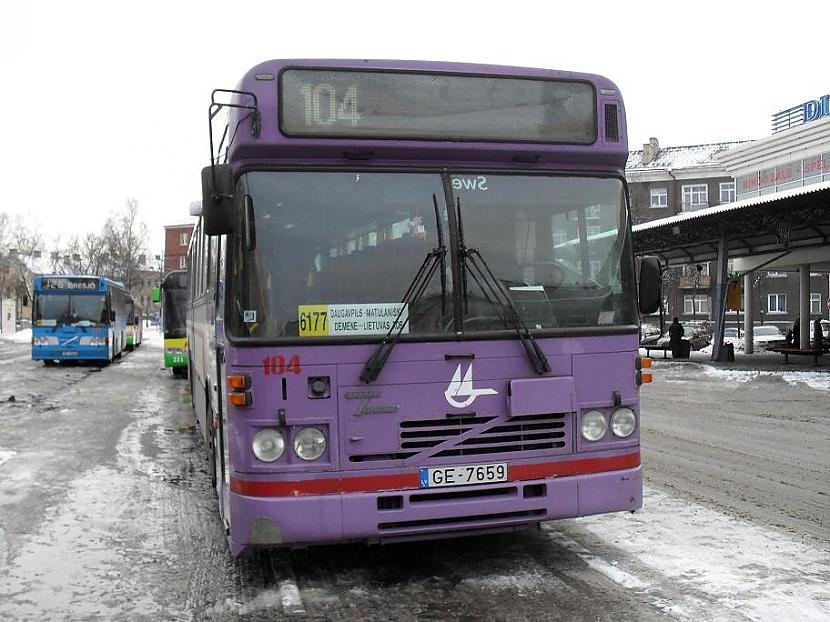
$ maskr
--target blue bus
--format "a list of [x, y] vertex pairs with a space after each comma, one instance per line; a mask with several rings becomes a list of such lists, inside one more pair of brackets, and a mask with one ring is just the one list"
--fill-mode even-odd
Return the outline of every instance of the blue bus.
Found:
[[32, 360], [43, 360], [46, 366], [65, 360], [92, 361], [105, 365], [122, 355], [126, 345], [128, 310], [127, 306], [128, 294], [121, 284], [100, 276], [58, 275], [47, 275], [34, 278], [34, 297], [32, 347]]

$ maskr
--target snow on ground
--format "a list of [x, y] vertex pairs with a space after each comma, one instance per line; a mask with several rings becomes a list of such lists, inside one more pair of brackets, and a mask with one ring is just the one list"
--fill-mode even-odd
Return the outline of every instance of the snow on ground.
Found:
[[8, 450], [4, 450], [0, 449], [0, 465], [6, 462], [16, 455], [16, 452]]
[[[712, 603], [718, 603], [751, 620], [780, 620], [825, 621], [830, 619], [830, 553], [791, 538], [647, 487], [644, 491], [644, 509], [632, 515], [613, 514], [576, 520], [578, 524], [601, 541], [589, 548], [599, 557], [604, 546], [627, 555], [628, 561], [611, 564], [616, 572], [603, 573], [611, 579], [650, 596], [657, 605], [665, 601], [660, 588], [668, 578], [684, 595], [680, 601], [670, 597], [671, 607], [664, 610], [681, 618], [694, 619]], [[551, 538], [570, 548], [551, 527], [545, 526]], [[577, 555], [585, 555], [587, 551], [574, 550]]]
[[708, 365], [703, 365], [703, 371], [710, 377], [731, 382], [744, 384], [762, 378], [768, 378], [777, 377], [790, 384], [804, 384], [813, 389], [826, 391], [830, 390], [830, 373], [818, 371], [804, 371], [792, 372], [749, 370], [736, 370], [720, 368]]
[[747, 383], [762, 377], [771, 377], [780, 376], [781, 372], [771, 371], [749, 370], [738, 370], [721, 368], [708, 365], [703, 365], [703, 370], [706, 375], [715, 379], [721, 380], [732, 383]]
[[830, 390], [830, 374], [821, 372], [801, 371], [799, 372], [784, 372], [782, 375], [783, 380], [791, 384], [802, 383], [814, 389], [827, 391]]
[[27, 328], [13, 333], [0, 333], [0, 340], [10, 341], [18, 343], [31, 343], [32, 333], [31, 328]]

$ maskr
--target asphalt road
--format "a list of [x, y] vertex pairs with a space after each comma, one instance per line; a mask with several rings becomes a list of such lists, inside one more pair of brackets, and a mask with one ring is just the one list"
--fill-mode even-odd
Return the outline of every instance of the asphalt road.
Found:
[[352, 545], [267, 553], [234, 562], [228, 556], [184, 382], [161, 370], [160, 339], [152, 333], [150, 341], [109, 368], [45, 367], [29, 360], [28, 345], [0, 342], [0, 620], [518, 620], [795, 619], [830, 619], [830, 546], [828, 542], [828, 390], [813, 387], [772, 377], [733, 378], [709, 373], [703, 365], [657, 364], [654, 383], [643, 391], [643, 453], [648, 485], [644, 511], [544, 524], [542, 528], [498, 536], [376, 547]]
[[783, 530], [803, 541], [815, 542], [826, 548], [830, 543], [830, 370], [814, 371], [806, 366], [802, 372], [732, 371], [726, 366], [715, 368], [700, 363], [658, 362], [655, 371], [656, 382], [643, 390], [642, 454], [648, 483], [679, 494], [686, 498], [754, 522]]

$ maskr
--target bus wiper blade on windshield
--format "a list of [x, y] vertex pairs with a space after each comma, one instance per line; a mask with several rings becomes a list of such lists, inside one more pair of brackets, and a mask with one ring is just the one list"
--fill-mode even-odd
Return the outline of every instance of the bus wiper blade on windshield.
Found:
[[[361, 381], [368, 384], [377, 379], [404, 329], [409, 321], [409, 309], [422, 296], [436, 269], [440, 266], [442, 313], [442, 317], [445, 312], [447, 292], [446, 283], [446, 257], [447, 249], [445, 245], [437, 198], [433, 193], [433, 203], [436, 219], [438, 246], [427, 254], [402, 299], [400, 309], [389, 331], [365, 364], [360, 376]], [[406, 310], [408, 319], [401, 323], [401, 319]]]
[[460, 200], [456, 198], [456, 210], [458, 226], [460, 263], [462, 267], [462, 282], [465, 312], [467, 312], [467, 273], [473, 279], [488, 301], [500, 310], [501, 318], [505, 325], [513, 327], [521, 341], [523, 346], [534, 369], [540, 375], [551, 371], [549, 361], [522, 319], [502, 281], [495, 276], [488, 264], [477, 248], [468, 248], [464, 242], [463, 223]]

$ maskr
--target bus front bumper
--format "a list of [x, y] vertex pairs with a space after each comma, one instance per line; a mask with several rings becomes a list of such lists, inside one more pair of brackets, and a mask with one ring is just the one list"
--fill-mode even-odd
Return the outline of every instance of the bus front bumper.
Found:
[[275, 497], [251, 496], [230, 492], [232, 522], [230, 536], [231, 553], [235, 556], [248, 553], [259, 547], [297, 546], [348, 541], [383, 542], [442, 538], [512, 530], [542, 521], [637, 509], [642, 506], [642, 487], [641, 466], [594, 474], [505, 482], [500, 484], [374, 492], [350, 492], [334, 494]]
[[108, 360], [109, 356], [108, 346], [83, 346], [71, 347], [56, 345], [47, 345], [45, 346], [32, 346], [32, 360]]

